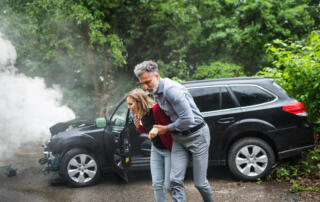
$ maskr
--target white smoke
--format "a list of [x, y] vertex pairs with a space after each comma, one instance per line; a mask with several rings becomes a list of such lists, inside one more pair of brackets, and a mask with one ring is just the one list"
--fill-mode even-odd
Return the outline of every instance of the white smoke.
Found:
[[50, 137], [49, 127], [58, 122], [70, 120], [74, 118], [75, 116], [72, 110], [65, 106], [61, 106], [62, 95], [58, 86], [51, 88], [47, 88], [43, 79], [38, 77], [34, 78], [30, 78], [21, 73], [17, 73], [16, 69], [14, 65], [17, 55], [14, 47], [9, 41], [2, 38], [2, 34], [0, 32], [0, 159], [10, 158], [22, 143], [29, 142], [45, 141], [44, 140]]

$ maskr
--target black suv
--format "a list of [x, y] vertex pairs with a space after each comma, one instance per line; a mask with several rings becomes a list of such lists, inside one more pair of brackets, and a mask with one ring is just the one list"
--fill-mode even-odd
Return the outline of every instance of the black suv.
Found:
[[[209, 160], [209, 165], [217, 165], [228, 166], [232, 173], [239, 178], [245, 180], [254, 180], [265, 176], [270, 172], [274, 161], [295, 155], [300, 151], [313, 148], [314, 144], [313, 131], [307, 122], [306, 111], [303, 104], [289, 97], [286, 92], [271, 79], [263, 78], [230, 78], [187, 82], [183, 84], [190, 92], [209, 126], [211, 133], [211, 140]], [[127, 175], [128, 169], [144, 169], [149, 168], [150, 142], [145, 134], [140, 134], [136, 131], [132, 120], [133, 116], [128, 110], [124, 98], [115, 109], [110, 118], [97, 118], [94, 124], [79, 120], [74, 120], [63, 123], [59, 123], [50, 128], [52, 136], [48, 143], [43, 145], [45, 157], [40, 159], [40, 163], [48, 165], [46, 171], [56, 171], [67, 182], [74, 186], [87, 186], [97, 181], [103, 171], [113, 171], [119, 174], [123, 179], [128, 180]]]

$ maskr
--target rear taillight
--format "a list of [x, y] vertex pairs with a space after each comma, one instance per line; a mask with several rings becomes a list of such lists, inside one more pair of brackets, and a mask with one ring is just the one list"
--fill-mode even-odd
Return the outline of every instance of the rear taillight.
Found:
[[282, 109], [283, 110], [290, 113], [300, 116], [307, 116], [306, 108], [305, 107], [303, 103], [301, 102], [297, 102], [287, 105], [283, 106]]

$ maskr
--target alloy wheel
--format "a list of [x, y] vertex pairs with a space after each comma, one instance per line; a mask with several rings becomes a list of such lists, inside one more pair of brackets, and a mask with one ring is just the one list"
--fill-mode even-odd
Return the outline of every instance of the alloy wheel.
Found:
[[264, 172], [268, 164], [268, 158], [267, 154], [265, 150], [259, 146], [255, 145], [246, 145], [239, 150], [236, 155], [235, 162], [238, 169], [243, 175], [248, 176], [255, 176], [259, 175], [263, 172]]
[[87, 154], [79, 154], [70, 159], [70, 160], [67, 167], [67, 171], [69, 176], [74, 182], [79, 183], [85, 183], [90, 181], [94, 178], [97, 173], [98, 170], [97, 163], [93, 157]]

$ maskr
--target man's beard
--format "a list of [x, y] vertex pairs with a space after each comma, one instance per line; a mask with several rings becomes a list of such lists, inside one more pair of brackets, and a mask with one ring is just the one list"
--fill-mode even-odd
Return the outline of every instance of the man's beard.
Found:
[[149, 93], [153, 94], [157, 91], [159, 84], [160, 81], [155, 81], [155, 84], [153, 88], [150, 88], [146, 89], [150, 92]]

